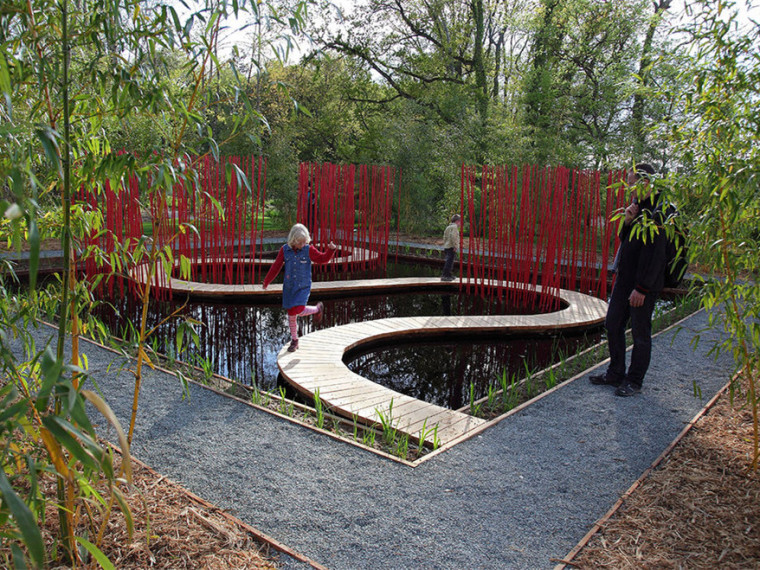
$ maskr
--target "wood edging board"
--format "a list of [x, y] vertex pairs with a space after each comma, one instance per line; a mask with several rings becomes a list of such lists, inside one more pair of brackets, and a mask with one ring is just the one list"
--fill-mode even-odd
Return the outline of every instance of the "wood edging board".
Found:
[[710, 400], [684, 427], [675, 438], [658, 456], [652, 463], [620, 497], [608, 511], [597, 521], [593, 524], [591, 528], [578, 543], [564, 558], [551, 560], [558, 563], [553, 570], [563, 570], [572, 564], [573, 559], [588, 543], [591, 539], [616, 512], [631, 495], [649, 476], [704, 415], [713, 407], [718, 399], [728, 390], [736, 375], [723, 386]]

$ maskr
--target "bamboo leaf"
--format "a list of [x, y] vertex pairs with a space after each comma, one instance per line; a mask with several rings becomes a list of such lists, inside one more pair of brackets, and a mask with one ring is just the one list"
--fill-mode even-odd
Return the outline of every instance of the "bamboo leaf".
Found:
[[[130, 508], [126, 499], [120, 489], [116, 487], [113, 487], [112, 492], [119, 505], [126, 522], [127, 526], [128, 535], [130, 539], [133, 537], [134, 531], [134, 522]], [[124, 461], [125, 457], [121, 460]]]
[[93, 557], [104, 570], [115, 570], [115, 567], [102, 551], [83, 537], [77, 536], [76, 541], [82, 545]]
[[2, 492], [2, 502], [7, 505], [13, 515], [17, 526], [32, 559], [38, 567], [44, 566], [44, 545], [40, 531], [33, 513], [20, 497], [16, 494], [2, 469], [0, 469], [0, 492]]
[[83, 390], [82, 394], [111, 424], [117, 432], [122, 455], [122, 461], [127, 479], [131, 484], [132, 481], [132, 475], [129, 445], [127, 438], [118, 420], [112, 410], [104, 400], [97, 394], [89, 390]]
[[42, 145], [46, 156], [60, 177], [63, 178], [63, 173], [60, 158], [60, 153], [57, 141], [57, 134], [53, 129], [48, 126], [41, 126], [34, 130], [38, 139]]
[[24, 554], [20, 547], [16, 543], [12, 543], [11, 547], [13, 559], [15, 570], [27, 570], [26, 559]]
[[51, 348], [48, 346], [41, 355], [40, 362], [40, 366], [43, 377], [43, 382], [36, 399], [35, 406], [38, 411], [43, 411], [47, 407], [50, 394], [54, 386], [61, 377], [62, 370], [62, 366], [61, 362], [57, 361], [53, 355]]
[[75, 458], [87, 467], [93, 470], [97, 468], [97, 463], [91, 455], [84, 449], [75, 436], [69, 431], [76, 428], [70, 425], [68, 426], [61, 425], [66, 421], [56, 416], [45, 416], [42, 421], [44, 425], [61, 445], [67, 449]]
[[30, 215], [28, 222], [28, 239], [30, 246], [29, 269], [29, 286], [30, 290], [34, 290], [36, 288], [36, 284], [39, 266], [40, 250], [40, 236], [37, 224], [35, 218]]
[[0, 413], [0, 423], [4, 422], [9, 419], [17, 415], [22, 416], [24, 415], [24, 411], [27, 407], [28, 401], [24, 399], [8, 407], [3, 409]]

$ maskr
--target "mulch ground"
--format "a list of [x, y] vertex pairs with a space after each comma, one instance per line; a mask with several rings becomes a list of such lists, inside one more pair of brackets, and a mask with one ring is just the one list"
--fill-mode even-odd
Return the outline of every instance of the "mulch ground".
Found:
[[634, 492], [611, 519], [607, 521], [572, 562], [580, 568], [745, 569], [760, 568], [760, 472], [751, 470], [752, 440], [753, 427], [751, 410], [741, 406], [737, 398], [732, 406], [728, 394], [724, 394], [707, 414], [701, 418], [667, 458]]
[[[270, 551], [269, 546], [260, 542], [244, 527], [225, 517], [220, 509], [206, 505], [196, 500], [179, 486], [154, 472], [134, 463], [133, 468], [133, 488], [124, 490], [134, 523], [133, 535], [129, 536], [124, 517], [116, 507], [110, 519], [100, 549], [119, 570], [143, 570], [148, 568], [161, 570], [192, 569], [225, 570], [229, 569], [256, 570], [277, 568], [276, 552]], [[58, 519], [54, 507], [48, 506], [43, 529], [43, 536], [48, 546], [48, 552], [52, 551], [58, 527]], [[41, 482], [40, 487], [47, 496], [55, 497], [54, 481], [49, 478]], [[86, 533], [93, 542], [95, 531], [87, 532], [81, 525], [76, 533], [81, 536]], [[77, 568], [101, 568], [94, 560]], [[100, 520], [97, 509], [91, 509], [97, 524]], [[51, 566], [58, 570], [70, 566]], [[8, 555], [1, 548], [0, 555]]]

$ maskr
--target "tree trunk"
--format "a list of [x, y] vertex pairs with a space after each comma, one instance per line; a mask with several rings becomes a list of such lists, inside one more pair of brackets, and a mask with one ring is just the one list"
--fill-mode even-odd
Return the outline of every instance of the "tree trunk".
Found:
[[480, 123], [479, 134], [477, 143], [478, 153], [476, 160], [481, 164], [485, 162], [486, 150], [487, 143], [485, 135], [487, 130], [488, 110], [488, 89], [483, 52], [483, 46], [485, 34], [484, 12], [483, 7], [483, 0], [473, 0], [471, 6], [475, 28], [475, 32], [473, 54], [473, 67], [475, 72], [476, 86], [476, 93]]

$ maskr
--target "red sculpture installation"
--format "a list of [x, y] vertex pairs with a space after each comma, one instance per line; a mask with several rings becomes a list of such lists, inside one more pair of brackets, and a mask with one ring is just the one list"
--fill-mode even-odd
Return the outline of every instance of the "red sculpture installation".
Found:
[[[462, 165], [461, 174], [461, 214], [469, 231], [469, 242], [460, 265], [464, 289], [480, 295], [499, 298], [523, 306], [537, 303], [541, 310], [551, 309], [560, 287], [580, 291], [606, 299], [610, 248], [612, 241], [617, 248], [617, 235], [609, 221], [613, 211], [621, 207], [624, 200], [623, 171], [609, 172], [604, 193], [600, 187], [601, 172], [597, 171], [568, 169], [563, 167], [500, 167], [484, 166], [480, 168]], [[537, 295], [532, 288], [539, 284], [545, 295]]]

